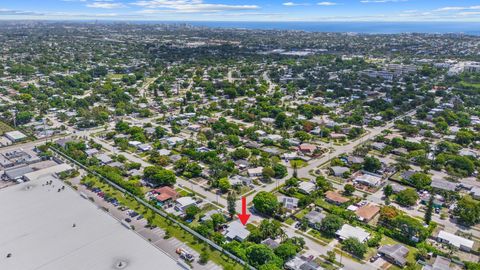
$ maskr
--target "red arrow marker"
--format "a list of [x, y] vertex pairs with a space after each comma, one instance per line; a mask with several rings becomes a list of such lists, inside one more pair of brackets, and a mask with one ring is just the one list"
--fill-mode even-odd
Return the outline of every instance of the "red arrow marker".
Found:
[[242, 197], [242, 213], [237, 215], [243, 225], [246, 225], [251, 215], [249, 214], [247, 214], [247, 210], [246, 197]]

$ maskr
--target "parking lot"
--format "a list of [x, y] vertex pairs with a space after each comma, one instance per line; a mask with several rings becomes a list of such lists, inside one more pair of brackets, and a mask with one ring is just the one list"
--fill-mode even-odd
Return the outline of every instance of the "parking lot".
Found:
[[[86, 196], [94, 198], [94, 203], [101, 208], [108, 209], [108, 213], [120, 222], [133, 226], [135, 232], [160, 250], [175, 258], [181, 258], [176, 252], [177, 248], [182, 248], [194, 256], [195, 260], [191, 264], [193, 269], [210, 270], [219, 270], [223, 268], [210, 261], [204, 265], [198, 263], [198, 261], [200, 254], [190, 248], [184, 243], [173, 237], [166, 239], [164, 238], [165, 234], [164, 230], [160, 228], [151, 228], [147, 227], [147, 221], [140, 215], [129, 215], [132, 211], [124, 207], [118, 206], [106, 201], [102, 197], [102, 193], [96, 193], [93, 191], [80, 184], [81, 177], [77, 177], [71, 181], [78, 186], [78, 192], [85, 194]], [[124, 222], [128, 218], [130, 222]]]

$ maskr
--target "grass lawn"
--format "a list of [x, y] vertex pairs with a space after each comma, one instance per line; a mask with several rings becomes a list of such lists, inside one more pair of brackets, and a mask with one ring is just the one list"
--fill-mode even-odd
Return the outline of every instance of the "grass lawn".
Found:
[[296, 164], [297, 168], [301, 168], [306, 166], [309, 164], [305, 161], [300, 159], [293, 159], [295, 160], [290, 160], [290, 164], [292, 168], [293, 168]]
[[298, 218], [296, 219], [301, 220], [308, 212], [309, 214], [309, 210], [308, 209], [304, 209], [302, 210], [296, 214], [295, 213], [295, 218]]
[[288, 218], [285, 222], [286, 224], [291, 225], [295, 223], [295, 220], [291, 219], [293, 218]]
[[465, 87], [471, 87], [475, 88], [480, 89], [480, 83], [471, 83], [463, 81], [460, 84]]
[[334, 270], [339, 268], [339, 265], [335, 265], [329, 262], [325, 261], [320, 258], [320, 257], [324, 258], [321, 256], [315, 259], [314, 258], [314, 262], [323, 267], [324, 269], [329, 270]]
[[361, 264], [365, 264], [365, 262], [360, 259], [357, 258], [352, 256], [351, 254], [346, 252], [342, 250], [341, 249], [341, 245], [338, 245], [338, 248], [334, 250], [336, 253], [341, 255], [342, 256], [350, 259]]
[[124, 74], [109, 74], [108, 73], [107, 78], [114, 80], [121, 80], [123, 78]]
[[317, 239], [321, 241], [326, 243], [326, 244], [330, 243], [333, 239], [334, 238], [329, 238], [325, 236], [320, 232], [316, 230], [312, 229], [309, 232], [308, 230], [308, 234], [311, 235]]
[[2, 135], [7, 132], [13, 131], [14, 129], [7, 124], [1, 121], [0, 122], [0, 135]]

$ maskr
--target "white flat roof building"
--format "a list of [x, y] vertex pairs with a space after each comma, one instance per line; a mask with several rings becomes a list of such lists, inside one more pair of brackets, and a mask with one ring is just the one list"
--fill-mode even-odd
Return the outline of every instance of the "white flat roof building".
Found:
[[25, 139], [28, 137], [21, 132], [19, 131], [12, 131], [10, 132], [6, 132], [4, 135], [10, 140], [14, 142], [20, 141]]
[[69, 165], [64, 163], [54, 166], [42, 169], [28, 173], [23, 176], [25, 180], [29, 181], [33, 181], [37, 180], [41, 178], [53, 176], [60, 173], [72, 170], [73, 168]]
[[447, 243], [457, 248], [462, 250], [469, 251], [473, 248], [474, 244], [474, 241], [458, 236], [448, 232], [441, 230], [443, 231], [440, 231], [437, 237], [438, 242]]
[[356, 227], [354, 227], [348, 224], [344, 224], [341, 229], [336, 232], [336, 235], [342, 240], [348, 239], [348, 238], [352, 237], [357, 239], [361, 242], [365, 242], [368, 238], [370, 235], [367, 231], [362, 228]]
[[[47, 179], [53, 181], [52, 185], [42, 185], [43, 181], [29, 182], [5, 188], [0, 190], [0, 211], [6, 218], [0, 219], [0, 253], [3, 257], [0, 261], [0, 269], [17, 270], [35, 269], [40, 270], [94, 270], [117, 269], [132, 270], [155, 269], [159, 268], [177, 270], [182, 269], [175, 260], [153, 246], [132, 231], [125, 228], [119, 222], [79, 195], [69, 188], [58, 193], [58, 187], [65, 185], [59, 180], [52, 177]], [[12, 255], [9, 259], [5, 257], [8, 253]], [[118, 267], [120, 261], [123, 267]]]

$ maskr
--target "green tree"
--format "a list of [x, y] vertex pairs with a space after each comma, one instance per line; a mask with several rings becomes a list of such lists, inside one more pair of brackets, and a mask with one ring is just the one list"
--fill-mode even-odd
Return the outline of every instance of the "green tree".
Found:
[[273, 177], [275, 176], [275, 172], [272, 168], [268, 167], [264, 167], [262, 171], [262, 175], [264, 180], [268, 181]]
[[323, 176], [318, 176], [316, 179], [316, 187], [320, 190], [324, 192], [325, 192], [332, 189], [332, 185], [330, 181], [329, 181]]
[[344, 187], [344, 195], [349, 196], [353, 195], [354, 191], [355, 191], [355, 187], [354, 186], [350, 184], [346, 184]]
[[201, 252], [199, 260], [200, 264], [201, 264], [205, 265], [208, 262], [209, 258], [209, 254], [206, 250]]
[[284, 261], [287, 261], [294, 257], [297, 253], [297, 248], [294, 244], [286, 242], [279, 245], [274, 251], [275, 254]]
[[337, 231], [343, 226], [343, 219], [338, 216], [333, 214], [329, 214], [321, 221], [320, 226], [320, 230], [324, 233], [330, 236], [334, 236]]
[[427, 210], [426, 208], [424, 219], [426, 224], [430, 224], [432, 217], [434, 205], [434, 196], [435, 195], [431, 194], [427, 205]]
[[263, 219], [259, 227], [259, 229], [262, 235], [263, 239], [265, 239], [269, 238], [274, 239], [283, 234], [283, 231], [281, 227], [281, 223], [277, 220], [273, 220]]
[[346, 239], [342, 242], [342, 250], [344, 250], [359, 258], [363, 258], [365, 254], [367, 251], [367, 246], [359, 241], [357, 238], [351, 237]]
[[226, 178], [222, 178], [218, 180], [218, 186], [222, 193], [228, 192], [231, 187], [231, 185], [228, 179]]
[[286, 114], [282, 112], [277, 115], [275, 119], [275, 123], [276, 127], [281, 129], [286, 127], [286, 124], [287, 118]]
[[384, 196], [388, 198], [389, 197], [392, 195], [393, 195], [393, 187], [389, 184], [385, 186], [383, 190], [384, 192]]
[[274, 176], [276, 178], [282, 178], [286, 176], [287, 174], [287, 168], [283, 165], [278, 163], [273, 166]]
[[472, 226], [479, 223], [480, 221], [480, 203], [472, 198], [471, 196], [464, 196], [457, 202], [457, 206], [454, 210], [454, 215], [458, 218], [460, 222], [464, 223], [465, 225]]
[[188, 207], [185, 210], [185, 218], [188, 220], [194, 219], [196, 215], [200, 213], [200, 209], [197, 206], [193, 205]]
[[279, 205], [277, 198], [274, 194], [264, 191], [260, 191], [262, 192], [257, 193], [254, 198], [253, 201], [254, 206], [257, 211], [263, 214], [271, 216], [275, 214], [278, 209]]
[[413, 174], [408, 181], [409, 183], [417, 189], [419, 190], [424, 189], [431, 184], [432, 181], [430, 176], [424, 173], [420, 172], [417, 172]]
[[236, 212], [236, 201], [237, 199], [234, 193], [235, 192], [230, 192], [227, 197], [227, 204], [228, 212], [231, 218], [232, 218], [235, 216]]
[[408, 188], [398, 193], [395, 199], [397, 203], [403, 206], [411, 206], [415, 205], [419, 197], [416, 191], [413, 189]]
[[331, 263], [335, 263], [336, 259], [336, 255], [335, 251], [331, 250], [327, 251], [327, 259], [326, 257], [327, 261], [329, 261]]
[[262, 244], [253, 244], [246, 249], [246, 257], [248, 258], [248, 262], [254, 267], [258, 267], [265, 264], [271, 263], [277, 266], [281, 266], [282, 262], [280, 258], [278, 258], [270, 248]]
[[380, 168], [381, 170], [381, 164], [380, 160], [376, 158], [371, 156], [366, 156], [368, 157], [365, 157], [363, 165], [364, 170], [371, 172], [377, 172]]
[[163, 186], [168, 185], [170, 186], [175, 184], [176, 182], [176, 178], [175, 174], [171, 171], [157, 166], [149, 166], [151, 167], [146, 167], [144, 170], [144, 179], [156, 185]]

